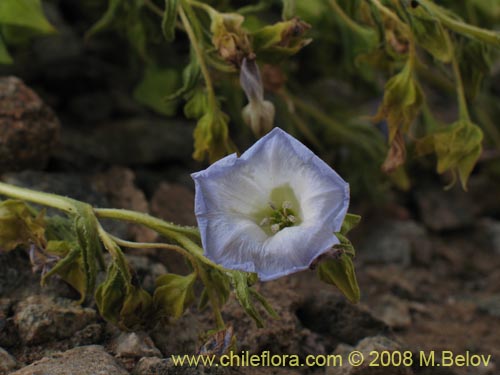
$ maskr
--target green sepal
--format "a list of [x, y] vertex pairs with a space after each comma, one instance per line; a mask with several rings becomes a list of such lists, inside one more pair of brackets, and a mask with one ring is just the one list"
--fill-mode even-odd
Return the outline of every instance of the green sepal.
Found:
[[110, 27], [115, 20], [118, 16], [118, 13], [123, 2], [123, 0], [108, 0], [108, 7], [106, 11], [102, 16], [91, 28], [91, 29], [86, 32], [85, 37], [87, 39], [100, 32]]
[[209, 301], [209, 298], [207, 289], [211, 289], [214, 294], [216, 298], [216, 303], [220, 309], [227, 301], [229, 297], [230, 293], [230, 279], [224, 274], [218, 270], [207, 267], [205, 267], [206, 279], [206, 284], [201, 294], [198, 305], [198, 310], [203, 310], [207, 305]]
[[249, 287], [246, 273], [238, 271], [230, 271], [231, 278], [231, 282], [237, 299], [240, 304], [248, 315], [255, 321], [256, 325], [260, 328], [264, 326], [264, 322], [262, 317], [255, 307], [251, 299], [251, 295]]
[[166, 274], [159, 277], [156, 282], [156, 289], [153, 296], [153, 301], [158, 319], [163, 319], [169, 317], [175, 319], [179, 318], [190, 304], [194, 301], [195, 297], [193, 288], [198, 274], [194, 273], [184, 276], [173, 274]]
[[340, 234], [344, 235], [344, 237], [348, 233], [359, 224], [361, 220], [361, 216], [360, 215], [352, 214], [347, 213], [345, 217], [340, 230]]
[[55, 28], [48, 22], [44, 14], [40, 0], [0, 0], [0, 24], [3, 24], [20, 26], [36, 30], [42, 33], [52, 33], [56, 32]]
[[175, 38], [175, 30], [178, 10], [179, 0], [165, 0], [165, 9], [162, 20], [162, 31], [165, 38], [167, 42], [172, 42]]
[[318, 277], [324, 282], [336, 286], [346, 297], [350, 302], [355, 303], [359, 302], [360, 298], [360, 290], [357, 281], [353, 263], [351, 256], [343, 252], [338, 259], [328, 259], [319, 264], [318, 269]]

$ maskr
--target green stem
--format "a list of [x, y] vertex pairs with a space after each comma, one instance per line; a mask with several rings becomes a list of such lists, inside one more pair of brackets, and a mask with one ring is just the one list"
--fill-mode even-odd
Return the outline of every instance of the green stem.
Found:
[[0, 182], [0, 195], [5, 195], [14, 198], [27, 201], [38, 204], [59, 209], [68, 213], [76, 213], [76, 209], [71, 198], [63, 197], [54, 194], [36, 191], [29, 189]]
[[129, 210], [121, 209], [95, 208], [94, 211], [97, 217], [130, 221], [143, 224], [153, 229], [158, 228], [165, 229], [199, 238], [199, 232], [198, 228], [189, 226], [182, 226], [167, 222], [163, 220], [154, 217], [148, 214], [138, 212]]
[[179, 7], [179, 13], [181, 20], [189, 39], [198, 61], [202, 74], [204, 78], [207, 91], [208, 99], [208, 103], [210, 108], [214, 109], [218, 107], [216, 98], [211, 77], [207, 67], [203, 50], [201, 48], [200, 43], [187, 16], [182, 3]]
[[409, 36], [411, 36], [411, 31], [408, 25], [403, 22], [398, 16], [397, 14], [392, 11], [392, 10], [385, 6], [378, 0], [371, 0], [372, 4], [373, 4], [387, 17], [396, 22], [397, 25]]
[[152, 1], [150, 0], [143, 0], [143, 4], [147, 7], [154, 13], [160, 16], [161, 17], [163, 17], [164, 13], [165, 12]]
[[338, 4], [336, 0], [330, 0], [329, 3], [331, 7], [338, 15], [344, 22], [345, 24], [355, 32], [361, 33], [365, 32], [364, 28], [360, 25], [351, 19], [345, 12]]
[[206, 272], [202, 266], [198, 267], [199, 272], [198, 274], [201, 280], [206, 287], [206, 289], [215, 318], [216, 324], [218, 329], [222, 329], [226, 327], [221, 313], [216, 295], [214, 293], [207, 276]]
[[457, 20], [448, 15], [446, 10], [428, 0], [418, 0], [421, 4], [429, 10], [431, 14], [432, 14], [440, 20], [444, 26], [460, 34], [464, 34], [468, 36], [472, 36], [483, 41], [496, 46], [500, 46], [500, 34], [497, 32], [480, 28]]

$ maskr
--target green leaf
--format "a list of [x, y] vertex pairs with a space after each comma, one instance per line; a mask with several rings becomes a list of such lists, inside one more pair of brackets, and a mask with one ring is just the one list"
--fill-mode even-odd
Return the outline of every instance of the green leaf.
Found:
[[201, 75], [201, 71], [198, 63], [195, 57], [192, 55], [191, 61], [185, 68], [182, 75], [183, 79], [183, 86], [176, 91], [172, 94], [167, 96], [164, 100], [168, 101], [177, 99], [191, 92], [198, 82]]
[[102, 256], [102, 252], [101, 245], [98, 233], [98, 228], [99, 224], [95, 216], [92, 206], [75, 201], [75, 206], [77, 213], [74, 219], [74, 229], [77, 238], [78, 244], [81, 249], [82, 253], [83, 266], [86, 277], [87, 284], [86, 288], [87, 292], [92, 293], [94, 290], [96, 282], [97, 270], [97, 262]]
[[82, 253], [81, 249], [77, 243], [64, 241], [49, 241], [45, 250], [46, 253], [57, 256], [62, 258], [50, 271], [41, 276], [41, 284], [44, 286], [48, 278], [56, 274], [80, 293], [80, 304], [85, 300], [87, 288], [87, 279], [83, 268]]
[[178, 76], [176, 70], [172, 69], [164, 69], [151, 65], [146, 67], [142, 81], [136, 86], [133, 94], [135, 99], [140, 103], [145, 105], [159, 113], [168, 116], [172, 116], [176, 113], [177, 103], [172, 101], [168, 102], [165, 101], [166, 94], [173, 91], [177, 84], [178, 80]]
[[342, 235], [346, 235], [349, 232], [360, 223], [361, 219], [361, 216], [347, 213], [345, 217], [343, 222], [342, 225], [340, 232]]
[[264, 326], [264, 322], [262, 316], [256, 309], [251, 299], [251, 292], [248, 283], [248, 279], [247, 275], [243, 272], [235, 271], [230, 272], [231, 277], [231, 281], [238, 301], [245, 311], [256, 323], [259, 328]]
[[95, 300], [101, 316], [108, 321], [118, 325], [120, 321], [120, 315], [125, 299], [131, 288], [127, 275], [116, 262], [111, 262], [108, 268], [106, 278], [98, 287], [95, 293]]
[[389, 143], [393, 142], [399, 130], [406, 133], [412, 123], [420, 112], [424, 97], [420, 86], [414, 77], [412, 63], [409, 59], [402, 71], [390, 79], [386, 84], [383, 102], [373, 121], [379, 121], [385, 118], [387, 119], [389, 130]]
[[445, 63], [449, 63], [453, 56], [453, 48], [450, 44], [449, 38], [440, 21], [427, 12], [423, 7], [420, 6], [415, 8], [411, 8], [412, 21], [410, 24], [417, 43], [425, 49], [437, 59]]
[[204, 88], [196, 88], [192, 93], [191, 97], [186, 103], [184, 107], [184, 113], [186, 118], [191, 119], [198, 119], [202, 117], [208, 110], [208, 99], [206, 91]]
[[219, 109], [217, 107], [212, 111], [208, 112], [200, 118], [194, 131], [194, 149], [193, 158], [199, 161], [203, 160], [207, 154], [211, 163], [215, 162], [223, 157], [234, 149], [229, 139], [228, 128], [228, 123], [229, 117]]
[[175, 274], [166, 274], [161, 276], [157, 279], [156, 286], [157, 286], [153, 296], [153, 301], [158, 315], [159, 313], [160, 318], [171, 317], [175, 319], [179, 318], [185, 310], [193, 301], [195, 297], [193, 287], [197, 276], [196, 273], [192, 273], [186, 276], [183, 276]]
[[276, 24], [264, 27], [252, 34], [253, 47], [260, 60], [269, 62], [276, 63], [299, 52], [304, 47], [310, 43], [313, 39], [304, 38], [303, 34], [310, 29], [310, 25], [296, 18], [290, 20], [276, 23]]
[[162, 28], [163, 34], [167, 42], [172, 42], [175, 37], [175, 31], [179, 1], [180, 0], [165, 0], [165, 9], [162, 21]]
[[491, 48], [484, 44], [475, 40], [467, 40], [462, 43], [461, 48], [458, 49], [459, 54], [458, 58], [462, 80], [464, 84], [466, 96], [471, 99], [475, 99], [480, 90], [485, 77], [487, 77], [490, 73], [492, 61], [491, 56]]
[[215, 295], [217, 299], [216, 301], [219, 308], [221, 308], [227, 301], [229, 297], [230, 293], [230, 279], [226, 275], [215, 269], [210, 268], [206, 267], [205, 271], [206, 275], [206, 282], [205, 287], [200, 297], [198, 305], [198, 309], [201, 310], [205, 308], [209, 301], [207, 289], [211, 289]]
[[0, 251], [10, 251], [21, 245], [27, 247], [34, 243], [39, 249], [43, 248], [45, 244], [45, 228], [46, 224], [43, 212], [36, 216], [33, 215], [32, 211], [26, 203], [18, 200], [7, 200], [0, 203]]
[[0, 0], [0, 24], [4, 24], [21, 26], [33, 29], [43, 33], [52, 33], [56, 31], [52, 25], [47, 20], [43, 12], [40, 0]]
[[353, 303], [359, 302], [360, 298], [360, 290], [357, 281], [351, 256], [342, 253], [339, 259], [328, 259], [322, 262], [318, 267], [318, 277], [324, 282], [335, 286], [345, 295], [347, 299]]
[[417, 154], [423, 155], [431, 150], [435, 151], [437, 158], [437, 172], [442, 173], [449, 171], [457, 174], [464, 190], [466, 189], [468, 179], [482, 151], [483, 132], [477, 125], [465, 120], [460, 120], [447, 127], [441, 129], [435, 133], [421, 139], [417, 143]]
[[0, 35], [0, 64], [12, 64], [13, 62], [13, 60], [7, 49], [1, 34]]
[[153, 300], [150, 294], [140, 287], [133, 286], [124, 300], [120, 313], [120, 321], [119, 326], [131, 330], [137, 330], [149, 324], [153, 314]]

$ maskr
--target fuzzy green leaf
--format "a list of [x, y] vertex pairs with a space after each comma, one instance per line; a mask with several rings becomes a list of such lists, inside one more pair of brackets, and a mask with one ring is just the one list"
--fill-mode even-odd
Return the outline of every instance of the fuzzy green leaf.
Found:
[[83, 302], [86, 296], [87, 286], [86, 276], [83, 268], [82, 255], [81, 249], [77, 243], [64, 241], [49, 241], [45, 250], [46, 253], [57, 256], [62, 258], [51, 270], [42, 276], [41, 283], [44, 286], [48, 278], [56, 274], [80, 293], [80, 302]]
[[215, 110], [208, 112], [200, 118], [194, 131], [194, 148], [193, 159], [202, 161], [208, 153], [209, 161], [212, 163], [220, 159], [233, 150], [232, 146], [229, 139], [228, 128], [228, 123], [229, 117], [219, 109], [217, 107]]
[[164, 100], [168, 101], [177, 99], [190, 93], [194, 88], [198, 82], [201, 75], [201, 71], [196, 59], [193, 57], [188, 65], [184, 68], [182, 76], [183, 78], [183, 86], [176, 91], [172, 94], [167, 96]]
[[175, 31], [179, 1], [180, 0], [165, 0], [165, 9], [162, 21], [162, 28], [163, 34], [167, 42], [172, 42], [175, 37]]
[[459, 51], [459, 59], [458, 57], [461, 75], [465, 88], [465, 93], [468, 98], [475, 99], [480, 90], [485, 77], [487, 77], [490, 73], [492, 61], [491, 60], [491, 48], [484, 44], [475, 40], [468, 40], [463, 42]]
[[360, 290], [358, 285], [352, 260], [352, 257], [345, 253], [341, 255], [339, 259], [328, 259], [322, 262], [318, 267], [318, 276], [323, 282], [334, 285], [345, 295], [347, 299], [353, 303], [359, 302], [360, 298]]
[[258, 327], [264, 327], [264, 322], [262, 317], [255, 307], [251, 299], [251, 292], [248, 283], [248, 279], [247, 275], [243, 272], [235, 271], [230, 272], [231, 277], [231, 281], [238, 301], [245, 311], [256, 323]]
[[448, 36], [440, 21], [427, 12], [423, 7], [417, 7], [415, 8], [411, 8], [412, 19], [411, 26], [417, 43], [425, 49], [437, 59], [446, 63], [450, 62], [453, 56], [453, 48], [450, 44]]
[[10, 251], [21, 245], [27, 247], [34, 243], [39, 248], [43, 248], [45, 244], [45, 228], [46, 224], [43, 211], [38, 216], [34, 216], [31, 210], [24, 202], [16, 200], [7, 200], [0, 203], [0, 251]]
[[184, 106], [184, 113], [187, 119], [198, 119], [202, 117], [208, 110], [208, 98], [206, 92], [203, 88], [198, 88], [193, 91], [191, 96]]
[[34, 29], [43, 33], [52, 33], [56, 31], [52, 25], [47, 20], [44, 14], [40, 0], [2, 0], [0, 3], [0, 24], [15, 25]]
[[408, 129], [419, 113], [424, 99], [422, 91], [418, 83], [414, 78], [411, 61], [409, 59], [403, 70], [392, 78], [386, 83], [383, 103], [373, 121], [379, 121], [386, 117], [389, 129], [389, 144], [393, 142], [399, 130], [406, 134]]
[[139, 102], [145, 105], [159, 113], [168, 116], [173, 116], [176, 111], [177, 103], [173, 101], [166, 102], [164, 99], [166, 93], [172, 92], [176, 86], [178, 81], [178, 76], [176, 70], [172, 69], [162, 69], [155, 66], [147, 66], [142, 80], [136, 87], [133, 94], [135, 99]]
[[98, 287], [95, 293], [95, 300], [101, 316], [108, 321], [118, 325], [120, 321], [120, 314], [126, 297], [130, 290], [130, 282], [127, 278], [126, 274], [115, 262], [111, 262], [108, 268], [106, 278]]
[[192, 303], [195, 298], [193, 289], [194, 283], [197, 277], [196, 273], [192, 273], [186, 276], [183, 276], [175, 274], [166, 274], [159, 277], [156, 282], [156, 289], [153, 296], [153, 300], [155, 307], [155, 309], [160, 318], [171, 317], [175, 319], [180, 317], [188, 306]]
[[449, 171], [457, 173], [463, 188], [466, 190], [467, 182], [470, 175], [482, 151], [483, 132], [478, 126], [468, 121], [460, 120], [450, 126], [440, 130], [422, 139], [417, 142], [417, 153], [423, 155], [430, 150], [434, 150], [437, 157], [437, 172], [442, 173]]
[[77, 213], [74, 219], [74, 228], [79, 246], [82, 252], [83, 267], [86, 275], [87, 285], [86, 289], [90, 294], [94, 291], [97, 273], [97, 262], [102, 256], [102, 252], [101, 245], [98, 233], [98, 228], [99, 224], [95, 216], [92, 206], [76, 201], [75, 206]]
[[140, 287], [133, 286], [125, 298], [120, 313], [120, 322], [119, 326], [127, 329], [128, 330], [137, 330], [149, 323], [153, 313], [153, 300], [150, 294]]
[[290, 20], [276, 23], [276, 24], [264, 27], [252, 34], [253, 44], [254, 50], [261, 60], [276, 63], [299, 52], [304, 47], [310, 43], [313, 39], [304, 38], [303, 35], [311, 26], [295, 17]]

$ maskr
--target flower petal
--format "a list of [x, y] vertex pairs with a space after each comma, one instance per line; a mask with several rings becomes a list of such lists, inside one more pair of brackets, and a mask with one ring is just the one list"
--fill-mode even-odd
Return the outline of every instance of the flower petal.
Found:
[[[196, 186], [195, 208], [205, 254], [211, 260], [227, 268], [251, 272], [257, 272], [261, 280], [270, 280], [308, 268], [314, 259], [339, 242], [333, 233], [339, 231], [347, 211], [349, 202], [349, 186], [342, 178], [305, 146], [279, 128], [275, 128], [267, 135], [259, 140], [238, 159], [235, 155], [231, 155], [215, 163], [205, 170], [192, 175]], [[254, 214], [268, 205], [273, 190], [284, 186], [288, 186], [296, 197], [300, 207], [295, 208], [301, 220], [298, 225], [284, 228], [270, 237], [255, 220]]]

